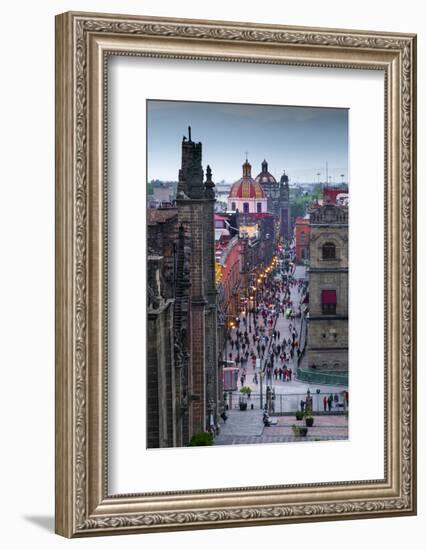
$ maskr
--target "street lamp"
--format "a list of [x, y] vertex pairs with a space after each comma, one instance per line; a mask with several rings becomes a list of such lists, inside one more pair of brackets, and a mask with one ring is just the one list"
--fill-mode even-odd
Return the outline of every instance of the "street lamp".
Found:
[[320, 403], [319, 401], [320, 397], [319, 393], [320, 395], [320, 389], [316, 389], [317, 399], [317, 409], [319, 413], [320, 409]]
[[263, 409], [263, 378], [264, 374], [262, 368], [262, 360], [260, 360], [260, 401], [260, 407], [262, 411]]

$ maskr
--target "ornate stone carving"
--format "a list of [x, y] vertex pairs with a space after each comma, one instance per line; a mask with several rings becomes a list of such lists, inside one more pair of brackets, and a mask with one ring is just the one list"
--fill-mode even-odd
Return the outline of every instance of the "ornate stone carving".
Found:
[[[346, 516], [352, 514], [367, 514], [408, 509], [412, 504], [414, 442], [412, 441], [413, 385], [412, 373], [413, 295], [412, 251], [413, 199], [411, 193], [412, 177], [412, 101], [411, 97], [413, 60], [412, 42], [402, 37], [367, 35], [357, 33], [262, 29], [242, 28], [236, 25], [159, 23], [127, 20], [117, 21], [104, 18], [76, 16], [74, 29], [75, 37], [75, 155], [73, 164], [75, 169], [75, 226], [74, 247], [75, 251], [74, 310], [75, 335], [74, 344], [75, 366], [75, 393], [74, 407], [75, 429], [74, 452], [75, 491], [74, 504], [75, 522], [78, 530], [97, 530], [121, 527], [188, 525], [209, 522], [242, 522], [249, 519], [260, 520], [330, 516]], [[88, 517], [86, 505], [87, 493], [86, 473], [87, 455], [87, 406], [86, 402], [87, 384], [86, 348], [87, 342], [87, 249], [87, 58], [87, 35], [94, 32], [141, 36], [174, 37], [226, 41], [324, 46], [397, 51], [401, 60], [401, 147], [400, 151], [401, 173], [401, 309], [401, 411], [401, 498], [347, 502], [268, 507], [247, 507], [194, 512], [154, 513], [122, 515], [105, 517], [99, 516]], [[299, 62], [283, 61], [288, 64], [329, 67], [368, 68], [377, 69], [376, 65], [354, 65], [350, 63]], [[241, 58], [232, 61], [259, 63], [283, 63], [279, 60], [270, 60]], [[146, 54], [153, 57], [186, 57], [172, 54]], [[231, 61], [226, 57], [217, 56], [213, 61]], [[203, 56], [186, 56], [195, 59], [203, 59]], [[119, 51], [115, 55], [130, 55]]]

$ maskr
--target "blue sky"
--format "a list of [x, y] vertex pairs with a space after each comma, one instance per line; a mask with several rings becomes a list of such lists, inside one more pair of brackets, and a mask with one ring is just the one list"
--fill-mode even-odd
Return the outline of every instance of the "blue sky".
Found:
[[254, 178], [260, 171], [262, 159], [268, 160], [270, 172], [278, 179], [285, 169], [292, 183], [317, 181], [317, 173], [320, 172], [320, 181], [326, 181], [326, 161], [333, 181], [347, 180], [348, 172], [348, 111], [344, 109], [282, 106], [264, 106], [239, 104], [183, 102], [149, 100], [147, 104], [148, 126], [148, 179], [177, 180], [181, 159], [181, 143], [183, 135], [187, 135], [187, 126], [192, 126], [192, 141], [201, 141], [203, 145], [202, 154], [203, 167], [210, 163], [214, 181], [235, 182], [241, 175], [241, 167], [247, 151]]

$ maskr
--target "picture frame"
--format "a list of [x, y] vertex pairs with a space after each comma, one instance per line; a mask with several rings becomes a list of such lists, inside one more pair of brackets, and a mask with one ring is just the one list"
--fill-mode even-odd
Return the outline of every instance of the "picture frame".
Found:
[[[409, 34], [310, 28], [260, 24], [69, 12], [56, 16], [56, 449], [55, 530], [60, 536], [71, 537], [244, 526], [410, 515], [416, 514], [416, 35]], [[108, 85], [107, 62], [109, 56], [139, 56], [152, 58], [195, 59], [208, 63], [219, 61], [258, 64], [280, 64], [304, 67], [362, 69], [384, 72], [385, 291], [384, 440], [384, 478], [284, 485], [121, 494], [108, 494], [107, 303], [106, 267], [108, 260], [106, 243], [107, 114]]]

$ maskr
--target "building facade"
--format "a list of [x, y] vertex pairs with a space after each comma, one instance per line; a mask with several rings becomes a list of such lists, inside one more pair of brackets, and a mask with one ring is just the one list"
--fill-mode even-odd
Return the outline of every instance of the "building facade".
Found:
[[310, 235], [310, 222], [309, 215], [302, 217], [297, 217], [295, 220], [295, 250], [296, 262], [300, 264], [309, 259]]
[[[149, 447], [187, 445], [193, 434], [217, 427], [222, 404], [221, 396], [222, 363], [218, 360], [217, 331], [217, 300], [215, 258], [214, 206], [215, 200], [211, 169], [207, 166], [205, 180], [202, 165], [202, 144], [193, 142], [189, 127], [189, 137], [182, 140], [182, 163], [179, 172], [177, 195], [169, 227], [163, 226], [164, 239], [157, 219], [159, 214], [149, 214], [155, 221], [148, 225], [149, 264], [148, 271], [148, 294], [149, 298], [147, 342], [148, 431], [147, 442]], [[155, 267], [150, 269], [150, 260]]]
[[228, 198], [228, 210], [245, 214], [254, 213], [262, 213], [267, 212], [267, 197], [261, 185], [254, 180], [251, 175], [251, 166], [247, 159], [242, 166], [242, 177], [232, 185]]
[[348, 372], [348, 208], [328, 203], [310, 210], [310, 245], [309, 254], [310, 258], [309, 277], [309, 309], [306, 360], [307, 366], [322, 371]]
[[261, 186], [264, 192], [267, 199], [267, 211], [273, 214], [277, 217], [279, 217], [279, 208], [280, 188], [279, 184], [275, 178], [268, 170], [268, 162], [264, 159], [261, 166], [261, 172], [256, 176], [255, 181], [257, 183]]
[[[176, 209], [149, 209], [147, 216], [148, 240], [147, 273], [147, 433], [147, 447], [169, 447], [183, 445], [183, 424], [180, 418], [181, 395], [186, 390], [177, 367], [174, 351], [175, 332], [174, 313], [174, 249], [170, 235], [177, 235], [178, 227], [177, 223], [178, 215]], [[171, 391], [175, 387], [175, 394]]]
[[221, 268], [221, 281], [223, 292], [223, 310], [230, 316], [237, 317], [239, 310], [239, 291], [241, 284], [241, 247], [239, 237], [235, 235], [222, 249], [219, 261]]
[[279, 234], [281, 239], [285, 241], [291, 240], [292, 236], [292, 227], [291, 220], [290, 203], [289, 182], [289, 178], [285, 171], [280, 180], [279, 208], [279, 221], [280, 225]]

